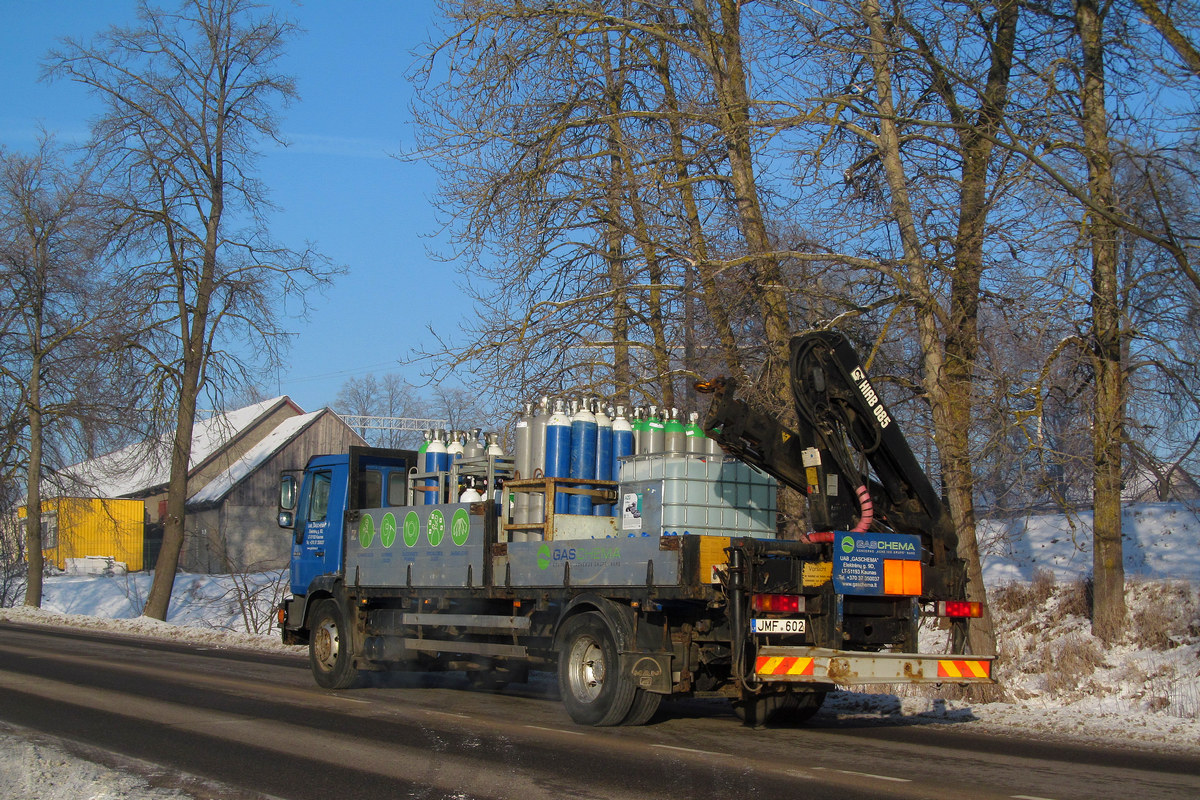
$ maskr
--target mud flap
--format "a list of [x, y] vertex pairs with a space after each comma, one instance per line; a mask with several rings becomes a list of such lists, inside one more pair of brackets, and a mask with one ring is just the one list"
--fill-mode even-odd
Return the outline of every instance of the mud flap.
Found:
[[645, 691], [660, 694], [670, 694], [672, 690], [671, 655], [666, 653], [629, 652], [621, 654], [621, 669], [624, 674], [629, 675], [636, 686]]

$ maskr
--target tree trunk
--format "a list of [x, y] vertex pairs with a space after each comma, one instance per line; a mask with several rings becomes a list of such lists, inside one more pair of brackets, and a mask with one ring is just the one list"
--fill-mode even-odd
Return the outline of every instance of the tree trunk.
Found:
[[[1110, 644], [1124, 633], [1126, 615], [1121, 527], [1121, 473], [1124, 432], [1124, 381], [1121, 360], [1121, 328], [1119, 310], [1119, 284], [1115, 225], [1095, 213], [1086, 222], [1092, 257], [1092, 353], [1095, 375], [1095, 390], [1093, 428], [1094, 508], [1093, 533], [1093, 635]], [[1083, 64], [1081, 99], [1083, 135], [1088, 167], [1088, 192], [1097, 205], [1112, 213], [1116, 206], [1105, 102], [1103, 20], [1096, 0], [1076, 0], [1076, 22], [1081, 44]]]
[[29, 431], [30, 438], [29, 459], [27, 474], [26, 523], [27, 582], [24, 602], [25, 606], [40, 607], [42, 601], [44, 572], [42, 518], [41, 471], [43, 452], [43, 430], [40, 395], [41, 371], [40, 335], [42, 326], [40, 302], [33, 310], [34, 316], [33, 326], [34, 338], [33, 355], [28, 390]]
[[[891, 208], [899, 230], [905, 269], [902, 277], [913, 300], [924, 367], [922, 380], [929, 399], [953, 528], [958, 538], [958, 554], [967, 564], [968, 598], [984, 603], [985, 616], [969, 624], [967, 645], [972, 653], [993, 655], [996, 651], [993, 623], [987, 607], [976, 533], [970, 437], [975, 362], [978, 345], [977, 317], [986, 206], [987, 166], [991, 148], [984, 141], [966, 149], [958, 237], [962, 252], [957, 252], [951, 291], [951, 313], [945, 321], [933, 291], [908, 193], [893, 99], [889, 47], [877, 0], [865, 0], [862, 9], [870, 34], [870, 59], [880, 115], [877, 145], [891, 196]], [[938, 324], [945, 324], [944, 342]]]

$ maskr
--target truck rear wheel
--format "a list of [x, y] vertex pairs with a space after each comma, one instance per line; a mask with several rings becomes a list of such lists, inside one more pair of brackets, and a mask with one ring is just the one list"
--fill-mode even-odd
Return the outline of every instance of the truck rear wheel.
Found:
[[625, 726], [638, 726], [646, 724], [656, 713], [663, 699], [663, 695], [646, 691], [638, 687], [635, 692], [635, 698], [630, 711], [620, 725]]
[[598, 726], [610, 726], [620, 724], [629, 715], [634, 703], [637, 688], [629, 677], [620, 673], [618, 650], [612, 634], [600, 614], [592, 612], [569, 618], [565, 623], [561, 635], [562, 646], [559, 655], [558, 683], [563, 702], [571, 718], [578, 724]]
[[784, 722], [798, 724], [807, 720], [817, 713], [825, 700], [826, 690], [795, 690], [784, 693], [757, 695], [749, 695], [733, 702], [734, 714], [748, 725], [759, 727], [769, 722]]
[[343, 611], [335, 600], [327, 599], [319, 602], [313, 611], [309, 642], [309, 657], [311, 670], [317, 685], [327, 689], [349, 689], [358, 678], [350, 650], [350, 640]]

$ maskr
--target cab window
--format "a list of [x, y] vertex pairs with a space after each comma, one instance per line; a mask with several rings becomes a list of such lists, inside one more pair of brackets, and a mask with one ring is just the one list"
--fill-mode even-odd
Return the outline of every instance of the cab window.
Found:
[[388, 478], [388, 506], [399, 506], [406, 505], [407, 501], [407, 476], [405, 472], [401, 470], [390, 471]]
[[383, 493], [382, 473], [373, 469], [365, 469], [360, 474], [359, 485], [358, 508], [368, 509], [382, 507]]
[[307, 522], [324, 522], [327, 518], [331, 486], [331, 472], [317, 472], [312, 474], [312, 489], [310, 495], [307, 517]]

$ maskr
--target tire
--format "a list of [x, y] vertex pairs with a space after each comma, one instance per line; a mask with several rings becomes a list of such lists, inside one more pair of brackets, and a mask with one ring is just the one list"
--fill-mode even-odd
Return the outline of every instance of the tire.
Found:
[[820, 710], [826, 698], [827, 692], [823, 690], [794, 691], [795, 703], [785, 709], [776, 718], [794, 724], [800, 724], [810, 719]]
[[620, 724], [624, 726], [638, 726], [646, 724], [657, 712], [663, 699], [663, 695], [646, 691], [638, 688], [631, 708], [624, 720]]
[[572, 720], [578, 724], [596, 726], [611, 726], [619, 724], [628, 717], [634, 702], [637, 688], [629, 676], [620, 674], [618, 650], [612, 634], [602, 616], [593, 612], [569, 618], [563, 625], [560, 642], [558, 680], [562, 700]]
[[814, 716], [821, 707], [825, 699], [826, 690], [797, 690], [792, 692], [756, 696], [734, 701], [733, 708], [736, 716], [745, 723], [759, 727], [770, 722], [799, 724]]
[[309, 642], [309, 658], [311, 671], [318, 686], [327, 689], [347, 689], [354, 685], [359, 677], [353, 663], [350, 638], [343, 611], [335, 600], [327, 599], [319, 602], [313, 611]]
[[740, 699], [731, 700], [735, 715], [744, 723], [753, 727], [760, 727], [780, 716], [790, 704], [794, 703], [792, 696], [787, 693], [761, 695], [748, 695]]

